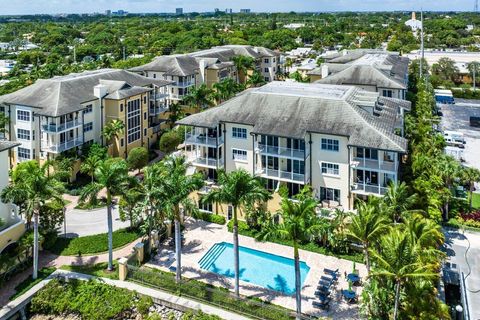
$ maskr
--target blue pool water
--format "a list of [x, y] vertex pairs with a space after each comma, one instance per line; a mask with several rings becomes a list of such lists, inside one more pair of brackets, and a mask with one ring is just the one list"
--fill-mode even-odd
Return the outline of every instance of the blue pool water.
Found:
[[[269, 289], [282, 292], [286, 294], [291, 294], [295, 293], [295, 279], [294, 260], [260, 251], [240, 246], [239, 248], [240, 270], [240, 279], [247, 282]], [[200, 268], [225, 276], [234, 278], [234, 263], [233, 244], [224, 242], [214, 244], [208, 251], [199, 261]], [[303, 283], [310, 269], [310, 267], [304, 262], [300, 261], [301, 285]]]

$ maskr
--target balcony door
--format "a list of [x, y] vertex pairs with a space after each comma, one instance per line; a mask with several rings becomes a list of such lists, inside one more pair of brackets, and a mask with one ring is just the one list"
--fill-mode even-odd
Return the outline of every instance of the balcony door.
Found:
[[295, 160], [287, 159], [287, 172], [292, 172], [296, 174], [304, 174], [305, 172], [305, 168], [304, 161], [299, 160]]

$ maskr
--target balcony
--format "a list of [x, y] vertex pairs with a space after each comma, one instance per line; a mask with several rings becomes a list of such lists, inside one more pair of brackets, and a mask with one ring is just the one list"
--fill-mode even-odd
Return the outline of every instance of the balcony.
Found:
[[356, 183], [351, 186], [351, 189], [353, 193], [363, 194], [367, 195], [371, 194], [380, 195], [385, 195], [386, 192], [388, 188], [387, 187], [383, 187], [379, 185], [368, 184], [360, 183]]
[[75, 119], [75, 120], [68, 121], [64, 123], [60, 124], [50, 123], [52, 124], [46, 124], [42, 125], [42, 130], [48, 132], [53, 133], [57, 133], [71, 129], [82, 125], [82, 123], [79, 119]]
[[60, 153], [64, 151], [68, 150], [81, 145], [83, 144], [83, 140], [79, 138], [75, 139], [74, 139], [58, 144], [50, 144], [46, 141], [42, 141], [42, 150], [45, 151], [53, 153]]
[[275, 179], [286, 181], [288, 182], [292, 181], [294, 182], [305, 183], [305, 174], [290, 172], [279, 170], [264, 168], [259, 170], [258, 171], [257, 169], [256, 174], [264, 178]]
[[183, 88], [195, 85], [195, 81], [193, 80], [189, 80], [191, 81], [176, 82], [173, 84], [174, 86]]
[[164, 99], [168, 98], [169, 94], [167, 93], [159, 93], [155, 94], [152, 94], [150, 99], [152, 100], [156, 100], [156, 101], [160, 100], [164, 100]]
[[268, 155], [278, 156], [283, 157], [294, 158], [303, 160], [308, 154], [305, 150], [295, 149], [283, 147], [272, 146], [260, 144], [258, 146], [261, 154]]
[[185, 143], [188, 144], [193, 144], [204, 145], [208, 146], [217, 147], [217, 138], [218, 140], [218, 146], [222, 145], [224, 142], [224, 138], [222, 135], [221, 137], [207, 136], [204, 134], [195, 134], [187, 133], [186, 136]]
[[149, 114], [150, 116], [154, 116], [158, 115], [167, 111], [169, 109], [166, 107], [150, 107], [149, 110]]
[[189, 162], [194, 165], [197, 166], [216, 169], [217, 168], [223, 167], [224, 161], [223, 163], [223, 158], [218, 160], [214, 158], [193, 157], [188, 159]]
[[387, 161], [383, 161], [371, 159], [359, 158], [353, 158], [353, 161], [351, 162], [351, 166], [357, 168], [373, 169], [385, 171], [396, 172], [395, 163], [396, 162]]

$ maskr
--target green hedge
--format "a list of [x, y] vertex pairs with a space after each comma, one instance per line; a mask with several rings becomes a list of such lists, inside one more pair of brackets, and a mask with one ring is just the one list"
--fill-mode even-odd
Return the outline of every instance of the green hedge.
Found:
[[[360, 263], [364, 263], [362, 254], [358, 252], [348, 253], [339, 253], [331, 250], [330, 248], [322, 247], [317, 244], [313, 242], [301, 244], [300, 243], [299, 248], [306, 251], [309, 251], [325, 255], [332, 256], [342, 259], [348, 260]], [[257, 233], [255, 230], [251, 230], [246, 222], [240, 220], [238, 226], [239, 234], [241, 235], [250, 237], [255, 238]], [[292, 246], [292, 242], [280, 239], [269, 240], [271, 242], [288, 246]], [[230, 220], [227, 226], [230, 233], [233, 229], [233, 220]]]
[[[107, 232], [103, 234], [100, 234], [75, 238], [67, 238], [59, 237], [54, 244], [49, 248], [45, 248], [54, 253], [60, 255], [84, 255], [108, 252], [108, 237]], [[122, 247], [132, 242], [142, 235], [136, 230], [122, 229], [113, 232], [113, 249]]]
[[198, 218], [207, 222], [215, 223], [217, 224], [224, 225], [226, 222], [225, 216], [219, 215], [203, 212], [201, 212], [198, 216]]
[[136, 294], [128, 290], [107, 285], [95, 280], [88, 281], [76, 280], [72, 280], [67, 283], [62, 283], [55, 279], [50, 282], [33, 297], [31, 304], [31, 312], [39, 314], [56, 315], [77, 314], [83, 319], [88, 320], [98, 320], [117, 319], [122, 318], [122, 312], [132, 309], [135, 305], [135, 300]]
[[46, 267], [39, 270], [37, 279], [34, 280], [31, 275], [15, 287], [15, 294], [10, 297], [9, 300], [13, 300], [17, 298], [19, 296], [23, 294], [38, 283], [46, 278], [56, 270], [56, 268], [52, 267]]
[[480, 222], [473, 221], [469, 220], [463, 220], [463, 219], [459, 217], [457, 218], [452, 218], [447, 221], [449, 222], [444, 223], [444, 227], [445, 226], [458, 229], [463, 228], [467, 230], [478, 231], [480, 231]]
[[180, 296], [184, 296], [210, 304], [217, 306], [223, 309], [257, 318], [271, 320], [289, 320], [294, 318], [291, 310], [262, 301], [258, 298], [246, 298], [238, 299], [231, 294], [228, 289], [213, 286], [196, 280], [188, 279], [183, 279], [182, 284], [176, 284], [174, 273], [165, 272], [155, 269], [145, 268], [135, 269], [129, 268], [128, 280], [164, 290]]
[[86, 274], [92, 275], [98, 277], [108, 278], [118, 280], [119, 276], [118, 275], [118, 267], [117, 269], [118, 261], [113, 262], [114, 267], [114, 271], [107, 271], [108, 263], [104, 262], [91, 265], [64, 265], [59, 269], [70, 271]]

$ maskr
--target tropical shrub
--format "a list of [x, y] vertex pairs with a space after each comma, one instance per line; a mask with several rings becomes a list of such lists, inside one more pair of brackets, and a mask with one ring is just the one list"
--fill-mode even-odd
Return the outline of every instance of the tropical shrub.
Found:
[[182, 137], [180, 137], [180, 133], [175, 130], [172, 130], [165, 132], [161, 137], [159, 141], [159, 148], [162, 152], [169, 153], [175, 151], [176, 147], [183, 141]]
[[134, 148], [129, 152], [127, 160], [128, 165], [131, 170], [135, 170], [135, 169], [139, 170], [146, 166], [148, 164], [149, 158], [148, 150], [146, 148], [142, 147], [136, 147], [138, 148]]
[[207, 222], [215, 223], [217, 224], [224, 225], [226, 222], [226, 220], [224, 216], [213, 214], [203, 212], [198, 214], [197, 217], [198, 218]]

